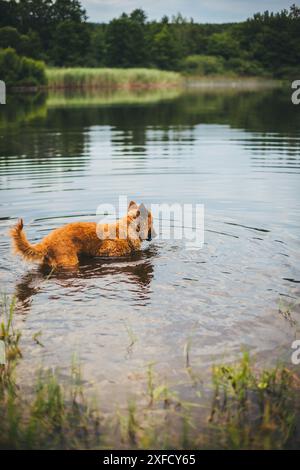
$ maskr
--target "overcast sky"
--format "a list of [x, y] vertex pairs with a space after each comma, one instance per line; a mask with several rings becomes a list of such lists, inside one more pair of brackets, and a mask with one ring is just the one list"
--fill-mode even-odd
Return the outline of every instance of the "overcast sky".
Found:
[[192, 17], [199, 22], [225, 22], [238, 21], [246, 19], [259, 11], [261, 12], [267, 10], [276, 11], [287, 8], [294, 3], [299, 4], [300, 2], [296, 0], [82, 0], [82, 4], [87, 11], [89, 17], [89, 21], [96, 22], [106, 22], [124, 12], [128, 13], [137, 8], [143, 8], [150, 19], [159, 19], [166, 14], [170, 16], [179, 12], [188, 18]]

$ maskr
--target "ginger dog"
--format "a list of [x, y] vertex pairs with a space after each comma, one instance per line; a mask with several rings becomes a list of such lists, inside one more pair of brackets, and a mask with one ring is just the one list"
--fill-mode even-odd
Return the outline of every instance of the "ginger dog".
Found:
[[39, 243], [33, 245], [29, 243], [23, 230], [23, 221], [21, 218], [16, 225], [11, 229], [10, 234], [12, 238], [15, 252], [23, 256], [27, 260], [48, 265], [51, 267], [61, 267], [76, 266], [79, 262], [79, 256], [82, 255], [93, 257], [102, 256], [118, 257], [127, 255], [140, 249], [142, 241], [146, 240], [150, 241], [155, 235], [153, 224], [153, 218], [151, 212], [142, 204], [138, 206], [134, 201], [131, 201], [128, 207], [128, 212], [124, 217], [113, 223], [109, 224], [99, 224], [92, 222], [80, 222], [70, 223], [53, 231], [42, 239]]

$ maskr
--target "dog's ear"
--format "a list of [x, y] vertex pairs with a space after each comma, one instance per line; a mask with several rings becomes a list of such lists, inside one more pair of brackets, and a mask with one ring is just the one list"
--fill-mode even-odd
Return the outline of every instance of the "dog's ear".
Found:
[[148, 215], [148, 211], [144, 204], [142, 203], [141, 203], [138, 208], [141, 215], [142, 216], [146, 216]]
[[128, 211], [135, 209], [139, 208], [138, 207], [135, 201], [130, 201], [128, 208]]
[[136, 219], [140, 214], [140, 212], [137, 204], [133, 201], [131, 201], [128, 207], [128, 215], [129, 215], [134, 219]]

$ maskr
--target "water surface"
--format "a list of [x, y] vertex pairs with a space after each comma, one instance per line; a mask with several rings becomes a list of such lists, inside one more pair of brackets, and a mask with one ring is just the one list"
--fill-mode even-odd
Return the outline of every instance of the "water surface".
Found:
[[[103, 396], [124, 400], [130, 391], [140, 388], [147, 363], [154, 362], [167, 381], [175, 383], [182, 381], [185, 362], [183, 351], [187, 341], [191, 344], [190, 361], [206, 380], [210, 366], [217, 360], [236, 360], [242, 348], [248, 348], [263, 364], [290, 358], [292, 341], [297, 337], [299, 287], [300, 169], [300, 108], [291, 104], [289, 89], [245, 90], [205, 90], [134, 93], [119, 92], [106, 95], [66, 96], [62, 95], [10, 97], [6, 106], [1, 108], [0, 127], [0, 275], [2, 291], [16, 294], [18, 319], [22, 322], [24, 357], [20, 374], [29, 378], [38, 365], [69, 367], [73, 352], [77, 352], [83, 365], [85, 377], [100, 387]], [[201, 203], [205, 205], [205, 244], [201, 251], [189, 251], [182, 240], [154, 240], [145, 246], [142, 252], [126, 259], [85, 261], [74, 271], [49, 273], [12, 256], [7, 231], [19, 216], [23, 216], [28, 237], [32, 242], [39, 240], [51, 230], [71, 221], [94, 220], [97, 206], [102, 203], [117, 203], [120, 194], [145, 203]], [[43, 348], [36, 345], [31, 336], [41, 330]]]

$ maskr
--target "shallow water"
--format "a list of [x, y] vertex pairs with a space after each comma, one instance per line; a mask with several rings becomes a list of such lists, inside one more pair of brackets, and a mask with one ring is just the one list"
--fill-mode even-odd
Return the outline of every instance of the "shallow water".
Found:
[[[264, 363], [290, 359], [292, 342], [298, 335], [299, 306], [300, 150], [300, 108], [290, 103], [290, 89], [247, 90], [207, 90], [152, 92], [130, 94], [122, 92], [98, 96], [34, 96], [12, 97], [0, 112], [0, 274], [2, 290], [17, 295], [17, 320], [22, 322], [24, 357], [20, 374], [28, 379], [38, 365], [69, 367], [73, 352], [77, 353], [83, 366], [85, 377], [101, 388], [102, 396], [124, 400], [130, 392], [140, 388], [148, 362], [154, 362], [167, 381], [178, 383], [182, 381], [185, 363], [184, 346], [190, 344], [190, 362], [207, 379], [209, 367], [217, 360], [234, 360], [246, 347]], [[28, 239], [37, 241], [52, 229], [71, 221], [94, 220], [97, 206], [103, 203], [117, 204], [119, 195], [125, 195], [149, 205], [153, 203], [202, 203], [205, 207], [205, 244], [202, 250], [188, 250], [184, 240], [155, 239], [138, 254], [130, 258], [113, 260], [85, 260], [76, 270], [50, 273], [23, 262], [11, 254], [7, 231], [19, 216], [23, 216]], [[32, 336], [40, 331], [43, 348], [34, 343]]]

